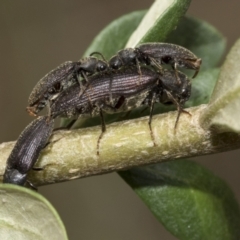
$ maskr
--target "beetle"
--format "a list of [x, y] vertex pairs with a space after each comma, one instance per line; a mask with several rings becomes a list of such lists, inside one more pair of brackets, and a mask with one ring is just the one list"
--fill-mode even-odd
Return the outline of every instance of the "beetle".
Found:
[[177, 109], [178, 112], [174, 127], [174, 131], [176, 131], [178, 122], [180, 117], [181, 113], [185, 113], [189, 115], [191, 114], [187, 112], [187, 111], [183, 109], [185, 102], [188, 101], [191, 95], [191, 81], [186, 75], [179, 71], [177, 73], [180, 79], [180, 86], [175, 80], [175, 70], [170, 70], [164, 69], [161, 73], [159, 84], [152, 89], [149, 93], [149, 94], [143, 102], [142, 104], [144, 105], [148, 105], [150, 108], [149, 125], [150, 131], [151, 129], [151, 123], [153, 108], [155, 103], [161, 103], [165, 105], [175, 105]]
[[118, 53], [109, 60], [109, 66], [113, 69], [118, 69], [123, 66], [128, 66], [133, 64], [137, 65], [140, 76], [141, 73], [140, 63], [156, 67], [160, 70], [162, 69], [161, 64], [167, 64], [171, 65], [174, 70], [175, 70], [176, 78], [180, 85], [177, 69], [179, 67], [184, 68], [191, 69], [195, 70], [195, 75], [194, 73], [193, 78], [197, 76], [201, 65], [202, 60], [199, 58], [189, 50], [181, 46], [175, 44], [165, 43], [161, 43], [157, 42], [155, 43], [146, 43], [138, 45], [136, 48], [128, 48], [118, 51]]
[[76, 82], [76, 62], [68, 61], [62, 64], [48, 73], [41, 79], [39, 81], [35, 86], [32, 91], [29, 97], [28, 102], [29, 106], [27, 107], [27, 111], [30, 115], [35, 116], [37, 116], [37, 113], [43, 109], [46, 105], [48, 101], [54, 97], [58, 93], [69, 86]]
[[[139, 78], [138, 71], [136, 66], [129, 68], [122, 68], [110, 75], [107, 73], [94, 75], [88, 78], [91, 87], [87, 88], [79, 98], [77, 86], [75, 84], [64, 91], [55, 99], [50, 107], [50, 119], [55, 118], [59, 116], [71, 118], [70, 117], [100, 116], [102, 125], [102, 132], [98, 139], [97, 148], [97, 152], [99, 155], [99, 144], [104, 132], [106, 131], [106, 127], [103, 115], [104, 112], [111, 114], [119, 112], [125, 112], [141, 105], [151, 89], [156, 85], [159, 80], [159, 74], [155, 71], [144, 66], [142, 69], [142, 77], [139, 85]], [[112, 83], [111, 90], [112, 98], [110, 100], [109, 89], [110, 81]]]
[[[158, 71], [163, 71], [162, 64], [168, 64], [173, 68], [175, 72], [175, 80], [177, 80], [178, 85], [181, 85], [180, 78], [177, 71], [178, 67], [183, 68], [195, 70], [195, 72], [192, 78], [195, 78], [199, 72], [202, 60], [189, 50], [179, 45], [175, 44], [167, 43], [154, 42], [150, 43], [139, 44], [136, 48], [129, 48], [123, 49], [119, 51], [110, 59], [106, 68], [110, 72], [119, 69], [124, 66], [126, 67], [130, 67], [133, 65], [137, 66], [140, 80], [142, 74], [141, 69], [142, 64], [151, 66], [157, 68]], [[106, 61], [102, 54], [98, 52], [93, 53], [94, 54], [99, 54]], [[110, 99], [111, 97], [111, 83], [110, 85]]]
[[39, 81], [33, 89], [29, 97], [28, 101], [28, 105], [29, 105], [26, 109], [28, 113], [32, 116], [37, 116], [37, 113], [41, 111], [46, 105], [50, 101], [56, 97], [58, 93], [62, 91], [77, 82], [79, 83], [79, 95], [81, 95], [83, 91], [84, 87], [80, 78], [83, 77], [86, 81], [88, 76], [92, 75], [95, 73], [104, 71], [108, 68], [108, 64], [103, 60], [98, 59], [95, 57], [89, 56], [91, 57], [84, 58], [76, 62], [68, 61], [63, 63], [56, 68], [51, 71], [47, 74], [41, 79]]
[[177, 117], [175, 123], [174, 130], [176, 131], [177, 126], [179, 119], [181, 113], [185, 113], [189, 115], [191, 115], [190, 113], [183, 109], [183, 107], [186, 101], [188, 101], [191, 95], [191, 82], [186, 75], [178, 71], [178, 75], [180, 79], [181, 80], [180, 85], [173, 80], [172, 74], [168, 79], [167, 75], [170, 72], [164, 71], [166, 72], [164, 75], [165, 77], [162, 82], [162, 93], [159, 100], [162, 103], [166, 105], [172, 104], [176, 106], [178, 112]]
[[[60, 94], [54, 101], [51, 106], [50, 114], [50, 118], [55, 118], [60, 116], [69, 118], [71, 117], [100, 116], [102, 127], [102, 131], [98, 139], [97, 146], [97, 153], [99, 156], [99, 147], [100, 141], [106, 129], [103, 112], [111, 114], [119, 112], [125, 112], [143, 105], [148, 105], [150, 108], [150, 114], [148, 123], [151, 135], [154, 145], [156, 145], [153, 134], [151, 125], [153, 109], [155, 102], [160, 102], [164, 104], [168, 103], [175, 104], [178, 109], [178, 115], [175, 126], [175, 129], [181, 112], [184, 112], [183, 107], [184, 104], [188, 99], [191, 93], [191, 83], [185, 74], [178, 72], [181, 83], [179, 86], [175, 80], [175, 70], [165, 70], [161, 72], [154, 71], [145, 66], [142, 66], [142, 75], [140, 83], [138, 83], [139, 79], [138, 70], [136, 66], [132, 66], [131, 68], [122, 68], [118, 70], [111, 76], [107, 73], [103, 75], [95, 75], [89, 78], [89, 84], [91, 84], [91, 88], [87, 88], [85, 92], [79, 98], [77, 88], [73, 85]], [[111, 89], [113, 102], [110, 100], [109, 91], [109, 86], [111, 80], [113, 85]]]
[[23, 186], [25, 184], [27, 177], [27, 173], [32, 169], [40, 154], [40, 153], [44, 148], [48, 142], [48, 140], [52, 133], [54, 124], [54, 119], [49, 120], [48, 116], [39, 117], [33, 121], [24, 129], [20, 135], [7, 160], [6, 167], [3, 177], [3, 183], [9, 183]]

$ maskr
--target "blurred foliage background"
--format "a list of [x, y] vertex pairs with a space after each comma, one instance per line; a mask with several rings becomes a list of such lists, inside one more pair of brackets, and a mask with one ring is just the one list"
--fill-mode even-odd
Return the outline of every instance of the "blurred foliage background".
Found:
[[[137, 10], [149, 8], [151, 2], [144, 0], [139, 1], [135, 0], [130, 1], [124, 0], [116, 2], [108, 0], [71, 1], [55, 0], [49, 1], [45, 0], [39, 1], [21, 0], [23, 1], [0, 1], [0, 8], [0, 60], [1, 64], [0, 77], [0, 107], [1, 113], [0, 142], [15, 140], [23, 129], [32, 119], [25, 111], [29, 94], [36, 82], [47, 73], [64, 61], [79, 59], [98, 32], [110, 22], [121, 15]], [[70, 239], [83, 239], [87, 240], [102, 239], [134, 239], [143, 240], [150, 239], [154, 240], [159, 238], [169, 240], [176, 239], [162, 227], [142, 202], [117, 174], [112, 173], [107, 175], [93, 177], [40, 188], [39, 192], [45, 196], [56, 208], [64, 222]], [[239, 12], [240, 4], [238, 0], [226, 1], [209, 0], [211, 1], [192, 1], [188, 14], [205, 20], [216, 27], [227, 39], [227, 51], [240, 35], [238, 23], [240, 19]], [[227, 153], [195, 158], [194, 160], [206, 166], [228, 182], [240, 204], [240, 192], [239, 187], [240, 177], [239, 173], [240, 163], [238, 158], [239, 150]]]

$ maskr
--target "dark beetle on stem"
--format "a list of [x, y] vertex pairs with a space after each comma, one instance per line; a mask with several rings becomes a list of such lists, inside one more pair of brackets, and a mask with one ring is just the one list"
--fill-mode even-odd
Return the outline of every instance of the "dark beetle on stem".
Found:
[[191, 83], [189, 79], [183, 73], [179, 72], [178, 71], [178, 75], [180, 79], [181, 80], [180, 85], [174, 81], [173, 74], [172, 75], [171, 73], [169, 77], [166, 76], [170, 74], [166, 70], [164, 76], [166, 77], [162, 79], [162, 93], [160, 97], [160, 101], [161, 103], [169, 105], [169, 104], [173, 104], [177, 107], [178, 113], [176, 120], [174, 129], [176, 130], [180, 115], [182, 112], [187, 114], [190, 115], [190, 113], [189, 113], [183, 109], [183, 107], [186, 101], [190, 98], [191, 92]]
[[45, 147], [52, 132], [54, 123], [54, 120], [49, 120], [47, 116], [43, 117], [39, 117], [30, 123], [23, 131], [20, 135], [9, 157], [8, 156], [6, 167], [3, 178], [3, 183], [8, 183], [20, 185], [24, 185], [26, 181], [27, 174], [33, 167], [33, 166], [37, 160], [42, 149]]
[[93, 75], [94, 73], [104, 71], [108, 68], [108, 64], [103, 60], [98, 59], [94, 57], [89, 57], [80, 60], [76, 62], [67, 61], [51, 71], [40, 80], [33, 89], [29, 97], [27, 111], [30, 115], [34, 116], [45, 107], [47, 103], [56, 97], [58, 93], [62, 91], [77, 82], [79, 83], [80, 87], [79, 93], [82, 93], [83, 86], [82, 85], [82, 81], [80, 80], [80, 76], [87, 80], [87, 76]]
[[[57, 94], [72, 85], [73, 83], [78, 82], [80, 87], [79, 94], [80, 96], [86, 88], [88, 88], [89, 84], [83, 86], [80, 76], [88, 82], [88, 77], [96, 73], [108, 71], [112, 75], [112, 71], [120, 68], [124, 66], [128, 67], [132, 65], [136, 65], [138, 69], [138, 74], [142, 76], [140, 64], [150, 65], [161, 70], [161, 66], [163, 63], [171, 65], [175, 71], [175, 73], [178, 84], [180, 84], [180, 79], [177, 71], [177, 67], [181, 67], [196, 70], [194, 77], [196, 76], [200, 68], [201, 63], [201, 59], [196, 57], [192, 52], [183, 47], [174, 44], [164, 43], [144, 43], [135, 48], [129, 48], [121, 50], [107, 62], [106, 61], [101, 53], [95, 52], [91, 54], [99, 54], [103, 60], [101, 60], [91, 56], [80, 60], [76, 62], [67, 61], [46, 75], [37, 83], [29, 97], [27, 110], [30, 115], [34, 116], [46, 106], [47, 102], [55, 98]], [[111, 102], [112, 100], [111, 85], [112, 81], [110, 79], [109, 91]]]
[[[161, 69], [161, 64], [170, 64], [175, 71], [178, 67], [196, 70], [193, 78], [196, 77], [199, 71], [201, 63], [201, 59], [195, 55], [189, 50], [181, 46], [175, 44], [165, 43], [145, 43], [141, 44], [135, 48], [128, 48], [121, 50], [114, 56], [109, 60], [109, 66], [114, 69], [117, 69], [123, 66], [133, 64], [137, 65], [139, 70], [139, 75], [141, 72], [140, 63], [153, 66]], [[176, 76], [180, 85], [179, 78], [176, 70]]]
[[[148, 104], [151, 108], [151, 102], [159, 102], [166, 105], [174, 104], [176, 106], [178, 113], [175, 124], [174, 129], [176, 130], [179, 119], [181, 113], [186, 113], [190, 115], [190, 113], [189, 113], [183, 109], [183, 107], [186, 101], [190, 98], [191, 92], [191, 82], [186, 75], [178, 71], [178, 75], [180, 80], [180, 84], [175, 81], [175, 71], [171, 70], [164, 69], [161, 73], [162, 76], [160, 77], [161, 81], [159, 81], [159, 85], [156, 87], [154, 87], [145, 100], [144, 99], [143, 105]], [[152, 115], [150, 112], [150, 116], [149, 123], [150, 124]]]
[[[50, 118], [55, 118], [59, 116], [66, 117], [74, 117], [93, 116], [100, 115], [102, 124], [102, 132], [98, 139], [97, 150], [99, 154], [99, 143], [106, 128], [105, 122], [103, 116], [103, 112], [113, 114], [111, 113], [124, 112], [140, 106], [152, 88], [157, 85], [159, 78], [159, 73], [145, 67], [142, 68], [142, 77], [139, 85], [139, 76], [137, 68], [134, 66], [131, 68], [122, 68], [112, 74], [107, 73], [103, 74], [100, 74], [89, 77], [89, 81], [90, 87], [85, 90], [83, 94], [79, 97], [78, 93], [78, 89], [75, 85], [70, 87], [63, 92], [56, 98], [51, 106]], [[112, 81], [111, 92], [112, 98], [110, 101], [109, 88], [111, 80]]]
[[[99, 74], [89, 77], [89, 82], [91, 87], [87, 88], [83, 94], [80, 97], [76, 94], [78, 90], [75, 84], [59, 94], [52, 104], [50, 114], [51, 118], [55, 118], [59, 116], [67, 117], [80, 116], [93, 116], [98, 115], [101, 110], [107, 113], [112, 113], [128, 111], [129, 110], [140, 105], [142, 101], [147, 95], [150, 90], [155, 86], [159, 80], [159, 74], [156, 72], [146, 67], [142, 67], [142, 76], [141, 83], [139, 86], [137, 83], [139, 79], [137, 68], [133, 66], [132, 68], [121, 68], [112, 75], [108, 73], [103, 74]], [[113, 80], [111, 89], [113, 100], [113, 105], [109, 103], [109, 85], [111, 80]]]
[[47, 74], [41, 79], [40, 80], [33, 89], [29, 97], [28, 102], [29, 106], [27, 107], [27, 111], [30, 115], [34, 116], [45, 107], [48, 101], [52, 98], [58, 93], [69, 86], [76, 82], [76, 62], [67, 61], [59, 66], [55, 69], [51, 71]]
[[[97, 154], [99, 154], [99, 144], [104, 132], [107, 130], [103, 116], [103, 112], [109, 113], [124, 112], [138, 107], [142, 105], [148, 105], [150, 109], [149, 126], [151, 135], [154, 145], [156, 145], [152, 131], [151, 122], [154, 103], [159, 102], [166, 103], [166, 101], [170, 102], [176, 105], [178, 109], [178, 115], [176, 125], [181, 112], [185, 112], [182, 109], [183, 105], [189, 98], [191, 91], [191, 85], [189, 79], [183, 73], [178, 72], [181, 83], [180, 85], [176, 85], [175, 76], [175, 71], [165, 70], [160, 73], [158, 73], [144, 66], [142, 68], [142, 75], [139, 83], [139, 77], [138, 70], [135, 65], [131, 68], [124, 68], [120, 69], [110, 76], [109, 74], [92, 76], [89, 80], [91, 87], [86, 89], [79, 99], [77, 87], [73, 86], [61, 93], [51, 106], [51, 111], [50, 118], [55, 118], [59, 116], [67, 117], [71, 117], [75, 116], [79, 117], [100, 115], [102, 124], [102, 132], [99, 137], [97, 144]], [[109, 90], [110, 81], [112, 81], [111, 94], [112, 92], [112, 101], [110, 101]], [[169, 94], [166, 96], [163, 94]]]

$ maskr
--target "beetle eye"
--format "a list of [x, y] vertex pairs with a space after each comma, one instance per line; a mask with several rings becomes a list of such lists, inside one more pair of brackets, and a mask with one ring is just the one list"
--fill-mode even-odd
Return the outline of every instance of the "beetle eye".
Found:
[[53, 94], [55, 92], [54, 88], [49, 88], [48, 91], [48, 93]]
[[55, 91], [59, 91], [61, 87], [61, 84], [59, 83], [55, 84], [54, 87]]
[[169, 56], [166, 56], [162, 58], [162, 61], [166, 63], [168, 63], [173, 59]]
[[181, 96], [185, 98], [186, 96], [187, 98], [189, 94], [188, 93], [187, 89], [182, 89]]
[[118, 69], [118, 64], [116, 63], [115, 62], [112, 66], [113, 69]]
[[122, 63], [120, 59], [118, 58], [120, 57], [115, 56], [114, 57], [110, 59], [109, 64], [112, 69], [119, 69], [122, 65]]
[[106, 65], [102, 64], [98, 66], [97, 69], [99, 71], [104, 71], [106, 69]]

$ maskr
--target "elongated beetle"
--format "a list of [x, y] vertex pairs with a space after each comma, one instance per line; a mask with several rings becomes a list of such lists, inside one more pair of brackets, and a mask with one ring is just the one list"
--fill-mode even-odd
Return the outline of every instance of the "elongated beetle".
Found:
[[178, 67], [196, 70], [194, 76], [193, 74], [193, 78], [196, 77], [199, 71], [202, 62], [200, 58], [199, 58], [195, 55], [189, 50], [181, 46], [175, 44], [165, 43], [144, 43], [146, 44], [142, 44], [137, 47], [137, 51], [141, 54], [142, 52], [150, 61], [150, 62], [155, 60], [157, 63], [161, 64], [165, 63], [166, 64], [170, 64], [175, 71]]
[[[156, 67], [161, 70], [161, 64], [170, 64], [175, 71], [178, 67], [196, 70], [193, 78], [196, 77], [199, 71], [201, 63], [201, 59], [195, 55], [189, 50], [181, 46], [175, 44], [163, 43], [145, 43], [141, 44], [135, 48], [128, 48], [121, 50], [114, 56], [109, 60], [109, 66], [114, 69], [119, 69], [120, 67], [133, 64], [138, 66], [140, 76], [141, 75], [141, 71], [139, 63], [150, 65]], [[179, 78], [176, 70], [176, 76], [180, 85]]]
[[[159, 78], [159, 74], [156, 72], [146, 67], [142, 66], [142, 77], [139, 85], [139, 75], [136, 66], [131, 67], [133, 68], [122, 68], [110, 75], [108, 73], [91, 76], [88, 80], [91, 87], [87, 88], [79, 98], [77, 86], [71, 86], [59, 95], [54, 101], [51, 106], [51, 113], [50, 118], [55, 118], [59, 116], [66, 117], [71, 117], [75, 116], [79, 117], [100, 115], [102, 124], [102, 132], [98, 139], [97, 150], [99, 154], [99, 143], [102, 136], [106, 129], [105, 120], [104, 122], [103, 112], [109, 113], [124, 112], [137, 107], [141, 105], [151, 89], [158, 84]], [[112, 80], [111, 92], [112, 94], [112, 101], [110, 100], [109, 91], [109, 85]]]
[[[103, 60], [101, 60], [91, 56], [87, 58], [82, 59], [77, 62], [65, 62], [42, 78], [37, 84], [30, 95], [29, 98], [27, 110], [29, 114], [34, 116], [45, 107], [48, 101], [54, 99], [58, 93], [69, 87], [75, 82], [79, 82], [80, 88], [79, 94], [80, 96], [83, 92], [90, 84], [84, 85], [80, 79], [80, 75], [88, 82], [88, 77], [96, 73], [107, 71], [113, 75], [112, 71], [120, 68], [123, 66], [130, 67], [132, 64], [137, 66], [139, 75], [142, 76], [140, 63], [153, 66], [159, 68], [160, 70], [163, 63], [171, 65], [175, 71], [176, 77], [180, 85], [179, 75], [178, 77], [177, 67], [180, 67], [197, 70], [196, 71], [193, 77], [197, 76], [201, 63], [201, 59], [196, 57], [192, 52], [183, 47], [174, 44], [164, 43], [146, 43], [140, 45], [134, 49], [130, 48], [124, 49], [120, 51], [107, 62], [104, 58], [101, 53], [95, 52], [91, 54], [100, 54]], [[112, 101], [111, 85], [112, 80], [110, 80], [109, 92], [111, 101]]]
[[36, 116], [37, 113], [45, 107], [46, 103], [58, 93], [60, 92], [69, 86], [76, 82], [76, 62], [67, 61], [62, 64], [55, 69], [54, 69], [44, 76], [36, 85], [33, 89], [29, 97], [28, 101], [29, 105], [27, 108], [28, 113], [31, 115]]
[[[106, 127], [103, 115], [103, 112], [112, 114], [112, 113], [128, 111], [143, 105], [147, 105], [150, 107], [149, 128], [154, 145], [156, 145], [153, 134], [151, 125], [154, 102], [160, 102], [165, 104], [169, 102], [176, 105], [178, 109], [178, 115], [175, 126], [176, 128], [180, 113], [185, 111], [182, 108], [184, 104], [189, 98], [191, 91], [191, 83], [185, 74], [178, 72], [179, 77], [181, 81], [180, 85], [175, 82], [175, 70], [165, 70], [159, 73], [158, 73], [142, 65], [142, 77], [139, 85], [139, 78], [137, 66], [133, 66], [132, 68], [122, 68], [118, 70], [111, 76], [109, 74], [101, 75], [95, 75], [88, 79], [92, 87], [87, 89], [79, 99], [77, 87], [73, 86], [61, 93], [51, 106], [51, 113], [50, 118], [55, 118], [59, 116], [67, 117], [71, 117], [75, 116], [79, 117], [100, 115], [102, 124], [102, 132], [99, 137], [97, 145], [97, 154], [99, 154], [99, 144], [104, 132], [106, 131]], [[109, 83], [112, 79], [112, 86], [111, 90], [112, 94], [112, 102], [110, 101], [109, 92]]]
[[[89, 82], [91, 87], [87, 89], [80, 97], [76, 94], [78, 89], [75, 84], [72, 86], [60, 93], [56, 99], [53, 102], [51, 106], [51, 118], [55, 118], [59, 116], [71, 117], [76, 116], [90, 116], [99, 115], [100, 109], [108, 113], [113, 113], [127, 111], [140, 105], [142, 101], [147, 95], [150, 90], [156, 85], [159, 79], [159, 74], [156, 72], [146, 67], [142, 68], [143, 77], [140, 85], [137, 84], [138, 78], [138, 72], [136, 66], [131, 68], [121, 68], [112, 75], [109, 75], [108, 73], [96, 75], [89, 77]], [[111, 90], [114, 102], [112, 106], [109, 103], [109, 85], [111, 79], [113, 79]]]
[[46, 105], [46, 104], [57, 96], [57, 94], [70, 86], [74, 83], [78, 82], [80, 86], [80, 96], [84, 88], [81, 80], [80, 79], [81, 75], [86, 81], [88, 76], [95, 74], [93, 73], [104, 71], [108, 68], [108, 64], [104, 61], [91, 56], [87, 58], [82, 59], [76, 62], [67, 61], [51, 71], [40, 80], [33, 89], [29, 97], [27, 111], [31, 116], [37, 116], [37, 113], [43, 109]]
[[27, 174], [33, 167], [33, 166], [37, 160], [42, 149], [45, 147], [52, 132], [54, 123], [54, 120], [49, 120], [47, 116], [39, 117], [30, 123], [23, 131], [20, 135], [10, 155], [7, 160], [6, 168], [4, 173], [3, 180], [4, 183], [9, 183], [19, 185], [24, 185], [26, 181]]

